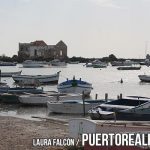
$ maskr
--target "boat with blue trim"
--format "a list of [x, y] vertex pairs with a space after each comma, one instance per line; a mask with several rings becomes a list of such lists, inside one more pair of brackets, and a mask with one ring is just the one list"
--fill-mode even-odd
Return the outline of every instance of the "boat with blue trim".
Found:
[[63, 82], [59, 84], [58, 83], [57, 90], [58, 88], [58, 92], [63, 93], [78, 93], [82, 94], [84, 92], [85, 97], [86, 96], [89, 96], [91, 92], [92, 88], [93, 90], [92, 84], [85, 81], [82, 81], [81, 78], [79, 80], [75, 79], [75, 75], [72, 80], [70, 80], [66, 79], [68, 80]]

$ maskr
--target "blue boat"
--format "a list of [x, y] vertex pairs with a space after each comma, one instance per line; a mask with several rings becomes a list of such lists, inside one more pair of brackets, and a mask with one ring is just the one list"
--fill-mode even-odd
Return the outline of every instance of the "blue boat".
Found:
[[58, 88], [58, 92], [63, 93], [77, 93], [75, 94], [80, 93], [81, 95], [84, 91], [84, 95], [87, 96], [89, 96], [91, 92], [91, 91], [93, 88], [92, 89], [92, 84], [85, 81], [82, 81], [81, 78], [79, 80], [75, 79], [75, 78], [74, 76], [72, 80], [70, 80], [66, 79], [68, 80], [63, 82], [59, 84], [58, 83], [57, 90]]

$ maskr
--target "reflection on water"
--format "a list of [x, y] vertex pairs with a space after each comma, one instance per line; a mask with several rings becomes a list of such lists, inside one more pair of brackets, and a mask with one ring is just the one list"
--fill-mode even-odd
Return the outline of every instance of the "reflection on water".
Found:
[[[115, 98], [121, 93], [125, 96], [130, 95], [134, 95], [141, 96], [150, 97], [150, 83], [145, 83], [140, 81], [138, 77], [139, 74], [150, 74], [150, 68], [145, 66], [142, 66], [141, 70], [128, 70], [130, 71], [124, 70], [120, 71], [115, 68], [117, 67], [113, 67], [109, 66], [106, 68], [101, 69], [97, 68], [87, 68], [81, 64], [69, 64], [65, 67], [50, 67], [50, 66], [43, 68], [19, 68], [20, 65], [16, 66], [4, 67], [5, 66], [0, 67], [3, 73], [4, 72], [12, 70], [10, 71], [17, 71], [22, 70], [22, 74], [38, 75], [42, 74], [47, 75], [55, 73], [59, 71], [61, 71], [59, 81], [59, 83], [67, 79], [67, 78], [71, 78], [75, 75], [76, 78], [82, 78], [82, 80], [85, 80], [91, 83], [92, 83], [94, 89], [93, 90], [91, 94], [91, 95], [94, 99], [96, 93], [98, 94], [98, 98], [104, 98], [105, 93], [108, 93], [109, 98]], [[26, 118], [31, 118], [31, 116], [40, 116], [44, 117], [48, 116], [46, 107], [26, 107], [19, 105], [8, 105], [0, 104], [0, 115], [4, 115], [21, 117]], [[57, 91], [57, 85], [45, 85], [47, 86], [41, 86], [47, 91]], [[12, 88], [14, 83], [12, 78], [1, 78], [2, 82], [7, 82]], [[62, 118], [68, 118], [75, 117], [77, 116], [63, 115], [59, 115], [49, 114], [49, 116], [52, 116]], [[119, 83], [122, 78], [123, 80], [123, 84]]]

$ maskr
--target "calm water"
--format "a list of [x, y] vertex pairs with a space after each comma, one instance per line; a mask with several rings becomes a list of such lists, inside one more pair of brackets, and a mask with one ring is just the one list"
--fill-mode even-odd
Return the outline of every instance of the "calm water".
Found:
[[[37, 74], [46, 75], [56, 73], [57, 71], [61, 71], [60, 75], [59, 82], [66, 80], [66, 78], [71, 78], [75, 75], [76, 78], [82, 78], [82, 80], [85, 80], [91, 83], [92, 83], [94, 89], [93, 90], [90, 97], [94, 98], [96, 93], [98, 94], [98, 98], [104, 98], [105, 93], [108, 93], [110, 99], [111, 98], [116, 98], [121, 92], [124, 96], [133, 95], [150, 97], [150, 83], [141, 83], [138, 77], [139, 74], [150, 74], [150, 68], [145, 66], [142, 66], [141, 70], [119, 71], [114, 67], [109, 66], [106, 68], [101, 69], [97, 68], [87, 68], [82, 65], [84, 64], [68, 64], [67, 67], [56, 67], [34, 68], [22, 68], [21, 65], [8, 67], [0, 67], [2, 71], [2, 72], [11, 71], [15, 71], [22, 70], [22, 74], [37, 75]], [[5, 115], [21, 117], [25, 118], [30, 119], [31, 116], [47, 116], [47, 111], [45, 107], [25, 107], [17, 105], [2, 105], [1, 103], [0, 108], [0, 115]], [[53, 85], [51, 86], [43, 86], [45, 91], [46, 90], [48, 91], [53, 90], [57, 91], [57, 85]], [[9, 83], [8, 84], [8, 85], [13, 86], [13, 82], [14, 83], [12, 78], [2, 78], [1, 81]], [[57, 117], [64, 118], [68, 118], [71, 116], [61, 115], [57, 115]], [[120, 83], [121, 78], [124, 80], [123, 84]]]

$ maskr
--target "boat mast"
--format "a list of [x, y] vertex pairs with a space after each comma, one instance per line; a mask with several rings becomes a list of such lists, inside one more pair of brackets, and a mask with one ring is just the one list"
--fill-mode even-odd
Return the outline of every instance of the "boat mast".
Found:
[[149, 41], [145, 41], [145, 58], [147, 56], [148, 44]]

